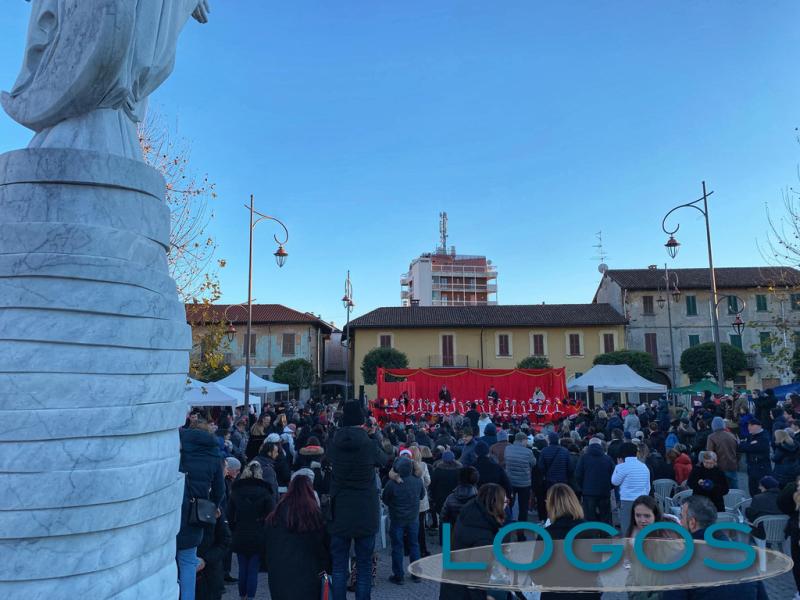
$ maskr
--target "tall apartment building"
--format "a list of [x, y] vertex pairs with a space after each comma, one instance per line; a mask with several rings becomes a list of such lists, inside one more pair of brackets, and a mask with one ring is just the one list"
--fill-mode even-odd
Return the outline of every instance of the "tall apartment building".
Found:
[[407, 272], [401, 278], [401, 305], [440, 306], [497, 305], [497, 268], [485, 256], [465, 255], [456, 254], [454, 245], [447, 251], [447, 213], [440, 213], [440, 244], [435, 253], [424, 253], [412, 261]]

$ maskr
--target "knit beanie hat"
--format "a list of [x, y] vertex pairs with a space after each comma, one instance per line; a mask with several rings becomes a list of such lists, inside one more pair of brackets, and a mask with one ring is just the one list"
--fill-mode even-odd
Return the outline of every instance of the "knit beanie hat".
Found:
[[442, 453], [442, 461], [445, 463], [451, 464], [455, 462], [455, 457], [453, 452], [448, 450]]
[[548, 441], [550, 445], [558, 445], [559, 443], [559, 436], [558, 434], [554, 432], [550, 432], [548, 435]]
[[496, 426], [492, 423], [490, 423], [485, 426], [484, 433], [484, 435], [489, 435], [487, 436], [495, 435], [497, 432]]
[[502, 430], [497, 431], [497, 438], [498, 442], [504, 441], [508, 441], [508, 431], [504, 429], [500, 429]]
[[359, 403], [355, 401], [351, 401], [344, 404], [342, 420], [342, 426], [359, 426], [364, 424], [364, 417], [363, 412]]
[[714, 432], [719, 431], [725, 428], [724, 420], [719, 416], [717, 416], [712, 419], [711, 427]]

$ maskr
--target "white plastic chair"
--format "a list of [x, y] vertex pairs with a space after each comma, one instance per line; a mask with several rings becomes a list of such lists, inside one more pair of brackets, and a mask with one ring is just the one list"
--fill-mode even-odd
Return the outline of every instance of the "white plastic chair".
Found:
[[785, 552], [786, 537], [785, 532], [786, 525], [789, 521], [789, 517], [785, 515], [768, 515], [757, 518], [753, 523], [753, 530], [762, 524], [765, 534], [765, 539], [754, 538], [754, 540], [759, 547], [766, 548], [768, 543], [778, 544], [781, 551]]
[[673, 494], [678, 485], [676, 481], [666, 478], [653, 480], [653, 485], [654, 493], [667, 498], [672, 497]]
[[726, 508], [727, 511], [733, 513], [738, 514], [742, 522], [746, 522], [746, 509], [749, 508], [752, 502], [752, 498], [746, 498], [735, 505], [731, 508]]
[[684, 499], [688, 497], [693, 495], [693, 492], [690, 488], [689, 490], [685, 490], [677, 493], [671, 498], [675, 506], [680, 507]]
[[726, 509], [730, 509], [735, 507], [744, 500], [749, 498], [748, 494], [745, 491], [737, 489], [731, 489], [723, 498]]

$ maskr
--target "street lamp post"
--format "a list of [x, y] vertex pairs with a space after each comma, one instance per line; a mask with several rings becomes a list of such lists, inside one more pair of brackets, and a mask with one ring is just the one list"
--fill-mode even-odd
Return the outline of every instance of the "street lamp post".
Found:
[[[678, 277], [676, 272], [670, 273], [665, 262], [665, 285], [666, 301], [661, 294], [661, 290], [659, 288], [659, 296], [657, 301], [661, 309], [666, 302], [667, 309], [671, 363], [671, 376], [673, 389], [676, 386], [676, 374], [675, 357], [674, 340], [671, 315], [671, 299], [677, 303], [680, 299], [681, 292], [678, 288]], [[670, 275], [675, 277], [673, 282]], [[673, 394], [673, 402], [676, 400]]]
[[265, 215], [255, 210], [254, 205], [254, 195], [250, 194], [250, 205], [245, 205], [249, 210], [250, 215], [249, 236], [248, 288], [247, 303], [247, 324], [245, 342], [245, 414], [249, 416], [250, 369], [250, 358], [252, 323], [252, 282], [253, 260], [253, 232], [256, 225], [263, 220], [268, 220], [276, 222], [283, 228], [284, 238], [279, 238], [277, 234], [273, 235], [274, 240], [279, 245], [274, 254], [278, 268], [283, 267], [288, 256], [284, 246], [288, 242], [289, 236], [288, 230], [283, 222], [272, 216]]
[[[674, 260], [680, 245], [674, 236], [680, 228], [679, 223], [672, 231], [666, 227], [666, 221], [671, 214], [681, 208], [693, 208], [702, 214], [705, 220], [710, 279], [710, 286], [712, 305], [712, 325], [715, 348], [717, 377], [720, 394], [724, 394], [724, 378], [718, 317], [718, 298], [714, 266], [707, 199], [713, 192], [707, 192], [704, 180], [702, 186], [703, 193], [702, 197], [694, 201], [676, 206], [666, 213], [662, 221], [662, 230], [670, 237], [664, 246], [669, 254]], [[697, 205], [702, 202], [702, 208]]]
[[342, 302], [347, 314], [345, 330], [345, 340], [341, 343], [345, 348], [346, 353], [345, 368], [345, 391], [344, 402], [346, 403], [349, 398], [349, 372], [350, 348], [349, 325], [351, 311], [355, 305], [353, 299], [353, 292], [350, 277], [350, 272], [348, 269], [345, 284], [344, 294], [342, 298]]

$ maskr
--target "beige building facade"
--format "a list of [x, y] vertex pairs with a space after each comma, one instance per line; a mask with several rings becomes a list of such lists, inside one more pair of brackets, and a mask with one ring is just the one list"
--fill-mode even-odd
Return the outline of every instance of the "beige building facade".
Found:
[[[377, 347], [392, 347], [404, 353], [411, 368], [513, 368], [528, 356], [542, 356], [547, 358], [551, 366], [565, 368], [567, 381], [589, 370], [596, 355], [624, 348], [624, 317], [608, 305], [586, 304], [582, 305], [524, 305], [436, 307], [413, 306], [380, 308], [354, 320], [350, 323], [352, 372], [355, 386], [364, 385], [361, 367], [365, 354]], [[364, 387], [368, 397], [374, 397], [377, 386], [369, 385]]]

